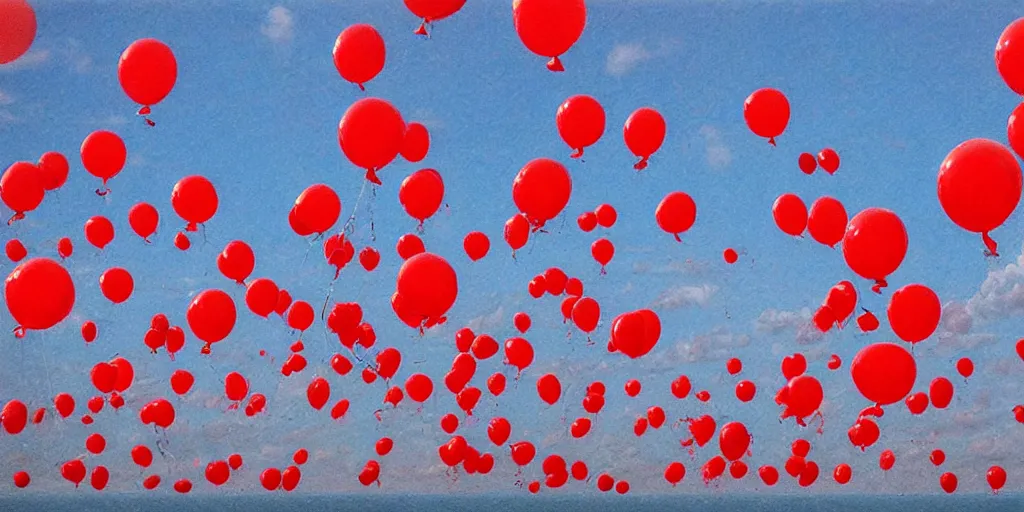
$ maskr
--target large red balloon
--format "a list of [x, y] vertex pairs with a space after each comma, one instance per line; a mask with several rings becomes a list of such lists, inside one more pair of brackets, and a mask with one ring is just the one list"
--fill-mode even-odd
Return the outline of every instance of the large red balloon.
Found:
[[892, 404], [903, 400], [913, 387], [916, 379], [916, 364], [912, 355], [901, 346], [891, 343], [876, 343], [863, 348], [858, 352], [850, 366], [852, 379], [860, 393], [870, 401], [880, 405]]
[[786, 193], [778, 197], [773, 205], [772, 212], [775, 223], [783, 232], [791, 236], [801, 236], [807, 225], [807, 220], [808, 216], [807, 209], [802, 199], [794, 194]]
[[538, 55], [552, 58], [546, 65], [550, 71], [565, 71], [559, 57], [571, 48], [581, 36], [586, 24], [586, 8], [584, 0], [513, 0], [513, 19], [516, 32], [527, 49]]
[[97, 215], [87, 220], [84, 226], [84, 233], [88, 241], [97, 248], [102, 250], [115, 238], [115, 230], [113, 225], [110, 220], [103, 216]]
[[926, 286], [918, 284], [911, 284], [903, 287], [893, 293], [888, 306], [887, 313], [890, 324], [894, 332], [902, 340], [913, 344], [922, 341], [931, 335], [938, 326], [941, 316], [941, 303], [935, 292]]
[[71, 276], [58, 262], [45, 258], [34, 258], [16, 267], [5, 280], [5, 300], [12, 317], [19, 325], [15, 332], [16, 336], [23, 336], [26, 329], [43, 330], [51, 328], [69, 315], [75, 303], [75, 288]]
[[217, 210], [219, 202], [216, 190], [211, 182], [203, 176], [194, 175], [185, 177], [178, 181], [172, 191], [171, 198], [172, 206], [177, 214], [188, 223], [185, 230], [193, 232], [197, 230], [197, 225], [205, 223], [213, 217]]
[[399, 200], [406, 212], [411, 217], [418, 220], [421, 226], [426, 219], [436, 213], [443, 201], [444, 193], [444, 184], [440, 174], [435, 169], [421, 169], [403, 180], [399, 192]]
[[847, 227], [843, 242], [843, 256], [849, 268], [863, 278], [874, 280], [875, 284], [872, 289], [879, 294], [881, 288], [887, 286], [886, 278], [899, 267], [905, 257], [908, 245], [908, 236], [902, 220], [893, 212], [886, 209], [873, 207], [865, 209], [853, 217]]
[[80, 149], [81, 159], [86, 170], [92, 175], [102, 179], [104, 189], [96, 191], [98, 195], [105, 195], [110, 189], [106, 189], [107, 181], [116, 176], [124, 167], [127, 157], [126, 147], [122, 139], [115, 133], [103, 130], [99, 130], [90, 134], [83, 142]]
[[836, 199], [828, 196], [823, 196], [814, 201], [808, 214], [807, 223], [807, 229], [813, 239], [821, 244], [833, 247], [843, 239], [848, 221], [847, 213], [842, 203]]
[[236, 320], [236, 311], [234, 302], [228, 294], [220, 290], [210, 289], [202, 292], [195, 296], [188, 306], [186, 317], [188, 324], [194, 335], [208, 345], [221, 341], [229, 335], [233, 328]]
[[99, 282], [101, 291], [106, 298], [115, 304], [119, 304], [125, 302], [132, 294], [134, 287], [134, 282], [130, 273], [125, 269], [118, 267], [107, 269], [100, 277]]
[[415, 325], [429, 327], [444, 321], [444, 316], [455, 301], [458, 293], [458, 284], [456, 272], [445, 259], [431, 253], [423, 252], [411, 257], [404, 262], [399, 271], [396, 281], [396, 292], [397, 304], [393, 299], [393, 305], [399, 315], [416, 321]]
[[754, 92], [745, 100], [743, 112], [744, 118], [750, 130], [755, 134], [761, 137], [768, 138], [770, 144], [775, 145], [775, 138], [783, 133], [788, 124], [790, 116], [790, 106], [787, 98], [781, 91], [770, 88], [763, 88]]
[[1024, 18], [1019, 18], [1007, 26], [1000, 36], [995, 49], [995, 62], [998, 71], [1009, 88], [1019, 95], [1024, 95]]
[[55, 190], [63, 186], [67, 180], [69, 169], [69, 163], [66, 157], [62, 153], [52, 151], [42, 154], [37, 165], [41, 176], [40, 179], [45, 190]]
[[611, 330], [611, 342], [616, 350], [634, 359], [647, 354], [658, 342], [661, 332], [661, 324], [658, 315], [650, 310], [640, 310], [621, 314], [613, 320]]
[[37, 208], [44, 198], [45, 192], [38, 168], [33, 164], [26, 162], [16, 162], [7, 168], [0, 179], [0, 197], [6, 206], [15, 212], [8, 224], [24, 218], [24, 214]]
[[466, 2], [466, 0], [404, 0], [404, 3], [408, 10], [424, 21], [414, 33], [418, 35], [427, 35], [427, 33], [425, 25], [448, 17], [460, 10]]
[[988, 252], [993, 255], [998, 255], [996, 242], [990, 238], [989, 232], [1002, 225], [1013, 212], [1020, 201], [1022, 188], [1022, 171], [1013, 153], [1000, 143], [985, 139], [973, 139], [960, 144], [949, 153], [940, 167], [938, 175], [938, 196], [943, 209], [953, 222], [967, 231], [981, 233]]
[[239, 284], [245, 285], [244, 282], [253, 271], [255, 263], [255, 258], [254, 253], [250, 246], [243, 241], [235, 240], [228, 243], [216, 259], [218, 268], [223, 275]]
[[691, 228], [696, 218], [696, 206], [692, 198], [687, 193], [676, 191], [666, 195], [656, 208], [655, 215], [656, 222], [661, 229], [673, 235], [677, 241], [681, 241], [679, 234], [684, 232]]
[[559, 107], [556, 114], [556, 125], [560, 136], [573, 151], [571, 158], [579, 158], [583, 156], [585, 148], [590, 146], [597, 142], [604, 133], [606, 121], [604, 108], [596, 99], [587, 95], [575, 95], [565, 100]]
[[406, 125], [397, 109], [388, 102], [377, 98], [365, 98], [357, 101], [348, 108], [339, 122], [338, 133], [339, 144], [343, 152], [350, 161], [359, 168], [366, 169], [366, 179], [375, 184], [381, 184], [376, 173], [394, 159], [401, 149], [405, 137]]
[[384, 67], [386, 55], [385, 43], [382, 37], [374, 27], [368, 24], [354, 24], [342, 31], [336, 40], [333, 51], [333, 58], [335, 66], [342, 78], [357, 85], [361, 90], [365, 90], [364, 84], [376, 77]]
[[35, 38], [37, 27], [36, 15], [30, 4], [25, 0], [1, 0], [0, 5], [0, 65], [11, 63], [27, 52]]
[[293, 222], [293, 228], [301, 237], [309, 234], [327, 232], [336, 222], [340, 215], [342, 207], [340, 199], [332, 188], [324, 184], [315, 184], [306, 188], [295, 200], [290, 217]]
[[536, 228], [542, 228], [545, 223], [558, 215], [568, 203], [572, 189], [572, 180], [570, 174], [562, 164], [547, 158], [538, 158], [527, 163], [518, 173], [513, 183], [512, 190], [513, 199], [519, 210], [527, 216], [531, 224]]
[[643, 107], [634, 111], [626, 120], [623, 131], [625, 143], [632, 153], [641, 159], [633, 167], [637, 170], [644, 170], [647, 166], [649, 157], [659, 149], [664, 141], [666, 130], [665, 120], [657, 110], [647, 107]]
[[177, 76], [177, 64], [174, 54], [168, 46], [159, 40], [148, 38], [134, 41], [121, 55], [118, 67], [118, 78], [125, 93], [135, 102], [143, 106], [139, 113], [146, 116], [149, 112], [149, 107], [162, 101], [173, 89]]

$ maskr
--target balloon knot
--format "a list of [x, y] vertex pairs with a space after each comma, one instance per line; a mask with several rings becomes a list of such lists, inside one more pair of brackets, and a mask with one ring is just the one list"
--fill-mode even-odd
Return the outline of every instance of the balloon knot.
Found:
[[777, 145], [774, 137], [770, 137], [768, 142], [771, 146], [776, 147]]
[[606, 268], [602, 265], [601, 269], [600, 270], [600, 275], [605, 276], [603, 275], [607, 275], [607, 273]]
[[676, 241], [681, 243], [681, 238], [678, 233], [674, 233], [673, 235]]
[[986, 247], [986, 256], [991, 257], [998, 257], [999, 255], [997, 251], [997, 243], [989, 236], [988, 232], [983, 232], [982, 235], [983, 241]]
[[648, 162], [648, 158], [649, 157], [645, 156], [641, 158], [641, 160], [634, 165], [633, 168], [638, 171], [641, 171], [647, 168]]
[[424, 20], [420, 25], [414, 32], [415, 35], [426, 36], [428, 36], [428, 33], [426, 29], [426, 20]]
[[150, 127], [155, 127], [156, 123], [153, 121], [148, 117], [145, 118], [145, 123]]
[[23, 339], [26, 334], [26, 329], [23, 327], [19, 325], [19, 326], [15, 327], [12, 331], [16, 339]]
[[370, 168], [372, 169], [367, 169], [365, 177], [367, 180], [376, 185], [382, 185], [382, 183], [379, 179], [376, 173], [376, 169]]
[[556, 56], [551, 59], [546, 65], [548, 69], [553, 72], [563, 72], [564, 68], [559, 58]]
[[570, 157], [574, 159], [578, 159], [582, 157], [584, 153], [584, 149], [582, 148], [575, 148], [573, 152], [570, 156]]
[[105, 196], [110, 193], [110, 189], [106, 187], [100, 189], [99, 188], [95, 190], [96, 195], [101, 197]]
[[197, 224], [193, 222], [189, 222], [186, 227], [185, 230], [188, 232], [194, 232], [198, 231], [198, 229]]
[[7, 224], [10, 226], [11, 225], [15, 222], [20, 220], [24, 220], [25, 216], [23, 212], [16, 212], [9, 220]]
[[143, 239], [145, 243], [150, 244], [152, 243], [151, 240], [148, 239], [148, 237], [144, 237]]
[[881, 294], [881, 289], [888, 286], [886, 279], [877, 279], [871, 289], [877, 294]]
[[151, 114], [151, 107], [148, 105], [144, 105], [138, 110], [137, 115], [142, 116], [146, 116]]
[[365, 86], [361, 83], [357, 83], [357, 85], [360, 90], [360, 91], [364, 92], [366, 91]]

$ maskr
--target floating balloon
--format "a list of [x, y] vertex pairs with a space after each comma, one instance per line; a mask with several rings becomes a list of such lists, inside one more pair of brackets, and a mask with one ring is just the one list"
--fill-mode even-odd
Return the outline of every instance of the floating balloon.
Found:
[[567, 98], [559, 107], [556, 114], [556, 125], [560, 136], [563, 140], [573, 151], [570, 158], [581, 158], [584, 153], [584, 149], [596, 143], [604, 133], [605, 127], [605, 111], [599, 102], [591, 96], [585, 95], [577, 95]]
[[522, 42], [527, 49], [535, 54], [552, 59], [546, 64], [549, 71], [560, 72], [565, 70], [559, 57], [570, 49], [581, 36], [586, 24], [586, 8], [584, 0], [514, 0], [512, 5], [514, 27]]
[[911, 284], [903, 287], [893, 293], [888, 306], [887, 315], [892, 329], [900, 339], [912, 344], [922, 341], [930, 336], [938, 326], [943, 308], [936, 293], [926, 286], [918, 284]]
[[75, 288], [70, 275], [61, 265], [47, 258], [34, 258], [16, 267], [7, 277], [5, 283], [5, 300], [12, 317], [19, 324], [15, 331], [15, 337], [23, 337], [26, 330], [43, 330], [51, 328], [69, 315], [75, 302]]
[[817, 156], [817, 164], [830, 175], [835, 173], [838, 169], [840, 165], [840, 158], [837, 152], [831, 148], [827, 148], [820, 151]]
[[900, 346], [892, 343], [876, 343], [863, 348], [859, 351], [850, 366], [852, 379], [862, 395], [870, 401], [880, 405], [893, 404], [905, 398], [910, 392], [916, 379], [916, 364], [912, 355]]
[[696, 220], [696, 206], [692, 198], [687, 193], [677, 191], [670, 193], [660, 202], [655, 211], [655, 218], [658, 225], [664, 231], [673, 235], [677, 241], [681, 242], [680, 234], [690, 229]]
[[829, 196], [823, 196], [814, 201], [811, 206], [807, 219], [807, 229], [813, 239], [822, 244], [833, 248], [843, 239], [848, 221], [847, 213], [841, 202]]
[[333, 58], [335, 66], [342, 78], [357, 85], [361, 91], [365, 91], [364, 84], [376, 77], [383, 69], [385, 62], [386, 52], [384, 40], [375, 28], [368, 24], [356, 24], [348, 27], [340, 33], [335, 43], [333, 51]]
[[377, 98], [364, 98], [355, 102], [346, 110], [339, 123], [338, 130], [339, 147], [352, 164], [366, 170], [366, 179], [376, 185], [382, 184], [376, 174], [397, 156], [402, 147], [406, 130], [406, 125], [397, 109], [388, 102]]
[[881, 289], [887, 286], [886, 278], [897, 269], [905, 257], [908, 245], [908, 236], [903, 223], [899, 217], [890, 210], [879, 208], [868, 208], [855, 215], [849, 222], [843, 240], [843, 256], [849, 268], [863, 278], [874, 280], [873, 292], [880, 293]]
[[[118, 65], [118, 79], [125, 93], [136, 103], [143, 105], [138, 114], [146, 116], [150, 113], [150, 107], [162, 101], [173, 89], [177, 76], [177, 64], [174, 54], [168, 46], [159, 40], [148, 38], [135, 41], [122, 53]], [[147, 117], [147, 123], [153, 127], [152, 122]]]
[[97, 189], [96, 193], [101, 196], [105, 195], [110, 191], [107, 187], [107, 182], [121, 172], [127, 159], [127, 151], [123, 140], [115, 133], [103, 130], [92, 132], [83, 142], [80, 151], [83, 164], [87, 171], [94, 176], [102, 179], [102, 189]]
[[545, 223], [558, 215], [568, 203], [572, 189], [572, 182], [571, 177], [563, 165], [553, 160], [545, 158], [538, 158], [527, 163], [518, 173], [513, 183], [512, 190], [513, 199], [517, 207], [528, 219], [535, 230], [543, 227]]
[[134, 282], [130, 273], [124, 269], [119, 267], [115, 267], [105, 271], [100, 277], [99, 282], [102, 293], [109, 300], [115, 304], [119, 304], [125, 302], [131, 295], [134, 288]]
[[4, 34], [0, 38], [0, 65], [8, 64], [15, 61], [27, 52], [35, 39], [37, 28], [37, 22], [35, 13], [31, 5], [26, 0], [3, 0], [0, 4], [0, 34]]
[[213, 289], [201, 292], [193, 298], [188, 307], [186, 316], [188, 324], [194, 335], [209, 346], [226, 338], [233, 328], [236, 320], [236, 311], [234, 302], [228, 294], [222, 291]]
[[25, 218], [25, 213], [36, 209], [41, 203], [45, 194], [45, 190], [37, 167], [27, 162], [17, 162], [8, 167], [0, 178], [0, 197], [6, 206], [16, 213], [8, 220], [8, 225]]
[[436, 255], [424, 252], [407, 259], [400, 268], [396, 281], [396, 290], [392, 300], [392, 306], [400, 319], [412, 320], [412, 326], [420, 328], [429, 327], [444, 322], [444, 316], [455, 301], [458, 291], [457, 274], [447, 261]]
[[422, 19], [422, 23], [414, 33], [417, 35], [428, 35], [426, 25], [430, 24], [448, 17], [459, 11], [465, 4], [467, 0], [404, 0], [404, 3], [408, 10], [418, 17]]
[[302, 236], [314, 233], [320, 234], [329, 230], [337, 221], [342, 209], [342, 204], [336, 193], [329, 186], [322, 184], [315, 184], [306, 188], [295, 200], [290, 216], [294, 215], [293, 230]]
[[801, 236], [807, 225], [808, 216], [806, 207], [803, 201], [794, 194], [788, 193], [779, 196], [774, 203], [772, 209], [773, 217], [777, 226], [785, 233], [791, 236]]
[[995, 49], [995, 61], [997, 70], [1009, 88], [1019, 95], [1024, 95], [1024, 18], [1018, 18], [1007, 26], [1000, 36]]
[[1022, 171], [1013, 153], [1001, 144], [987, 139], [972, 139], [961, 144], [952, 150], [943, 161], [938, 174], [938, 196], [943, 209], [952, 221], [967, 231], [981, 233], [988, 254], [998, 256], [996, 242], [989, 237], [989, 232], [1002, 225], [1013, 212], [1020, 201], [1022, 186]]
[[181, 218], [187, 222], [186, 231], [193, 232], [197, 231], [197, 226], [206, 222], [215, 215], [219, 203], [217, 193], [212, 183], [203, 176], [194, 175], [185, 177], [178, 181], [172, 191], [171, 202], [174, 210]]
[[612, 343], [616, 350], [634, 359], [645, 355], [651, 351], [658, 342], [661, 332], [661, 324], [658, 315], [650, 310], [639, 310], [620, 315], [613, 320], [611, 331]]
[[429, 151], [430, 141], [430, 137], [429, 132], [423, 124], [416, 122], [412, 122], [407, 125], [401, 148], [400, 153], [405, 160], [415, 163], [424, 159]]
[[1007, 134], [1010, 146], [1018, 157], [1024, 158], [1024, 102], [1021, 102], [1012, 112], [1008, 119]]
[[66, 183], [69, 171], [69, 164], [67, 158], [62, 154], [58, 152], [47, 152], [42, 155], [37, 164], [40, 175], [40, 180], [45, 190], [49, 191], [58, 189]]
[[788, 124], [790, 116], [790, 106], [787, 98], [781, 91], [770, 88], [762, 88], [751, 94], [744, 102], [743, 115], [749, 129], [756, 135], [769, 139], [769, 143], [774, 146], [776, 144], [775, 139], [783, 133]]
[[634, 155], [641, 159], [634, 166], [635, 170], [640, 171], [647, 167], [649, 158], [660, 148], [664, 140], [666, 131], [666, 124], [664, 119], [658, 111], [648, 107], [636, 109], [627, 119], [624, 126], [624, 139], [627, 146]]
[[444, 184], [440, 174], [434, 169], [422, 169], [405, 178], [400, 186], [399, 195], [399, 200], [408, 215], [419, 221], [421, 228], [424, 221], [436, 213], [443, 201], [444, 195]]

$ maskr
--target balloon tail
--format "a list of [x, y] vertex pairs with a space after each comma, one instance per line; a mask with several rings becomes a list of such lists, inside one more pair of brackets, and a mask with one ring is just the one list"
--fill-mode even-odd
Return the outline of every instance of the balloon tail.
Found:
[[360, 91], [364, 92], [366, 91], [365, 86], [361, 83], [357, 83], [357, 85], [360, 90]]
[[674, 233], [673, 235], [676, 241], [681, 243], [681, 238], [678, 233]]
[[23, 212], [16, 212], [9, 220], [7, 224], [10, 226], [11, 225], [15, 222], [20, 220], [24, 220], [25, 216]]
[[151, 114], [151, 109], [149, 105], [144, 105], [138, 110], [137, 115], [142, 116], [147, 116]]
[[605, 276], [603, 275], [607, 275], [607, 272], [605, 266], [602, 265], [600, 271], [600, 275]]
[[551, 59], [546, 65], [549, 70], [553, 72], [563, 72], [564, 68], [559, 58], [556, 56]]
[[145, 120], [146, 124], [150, 127], [155, 127], [156, 123], [153, 121], [148, 117], [146, 117]]
[[102, 197], [103, 197], [110, 193], [111, 191], [108, 187], [104, 186], [104, 188], [100, 189], [99, 188], [95, 190], [96, 195]]
[[986, 247], [986, 256], [994, 257], [998, 257], [999, 255], [997, 251], [997, 243], [989, 236], [988, 232], [982, 232], [982, 238], [984, 243]]
[[424, 20], [420, 25], [414, 32], [415, 35], [426, 36], [428, 36], [428, 33], [426, 29], [426, 20]]
[[881, 289], [888, 286], [886, 279], [877, 279], [871, 289], [877, 294], [881, 294]]
[[16, 339], [23, 339], [26, 333], [26, 329], [20, 325], [16, 327], [12, 331]]
[[582, 148], [575, 148], [573, 152], [570, 156], [570, 157], [574, 159], [578, 159], [582, 157], [584, 154], [584, 149]]
[[634, 165], [633, 168], [638, 171], [641, 171], [647, 168], [648, 162], [648, 158], [649, 157], [645, 156], [641, 158], [641, 160]]
[[382, 183], [379, 179], [376, 173], [376, 169], [367, 169], [365, 177], [367, 180], [376, 185], [382, 185]]
[[771, 146], [776, 147], [777, 145], [774, 137], [770, 137], [768, 142]]
[[193, 222], [189, 222], [186, 227], [185, 230], [188, 232], [197, 232], [198, 230], [197, 224]]

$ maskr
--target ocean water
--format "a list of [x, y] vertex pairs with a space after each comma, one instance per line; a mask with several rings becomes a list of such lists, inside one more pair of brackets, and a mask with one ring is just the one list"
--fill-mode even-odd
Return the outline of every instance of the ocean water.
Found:
[[701, 496], [684, 494], [619, 496], [614, 494], [561, 496], [494, 494], [463, 496], [433, 495], [278, 495], [274, 496], [244, 495], [164, 495], [110, 494], [87, 496], [63, 494], [11, 495], [0, 496], [0, 511], [67, 511], [84, 512], [179, 512], [189, 510], [215, 510], [219, 512], [252, 512], [258, 510], [272, 510], [276, 512], [354, 511], [364, 512], [387, 511], [430, 512], [596, 511], [607, 512], [617, 511], [644, 512], [659, 510], [715, 512], [868, 511], [897, 510], [901, 512], [928, 512], [965, 511], [1024, 512], [1024, 492], [994, 496], [982, 494], [940, 495], [886, 495], [864, 496], [853, 494], [823, 496], [789, 495], [741, 495]]

